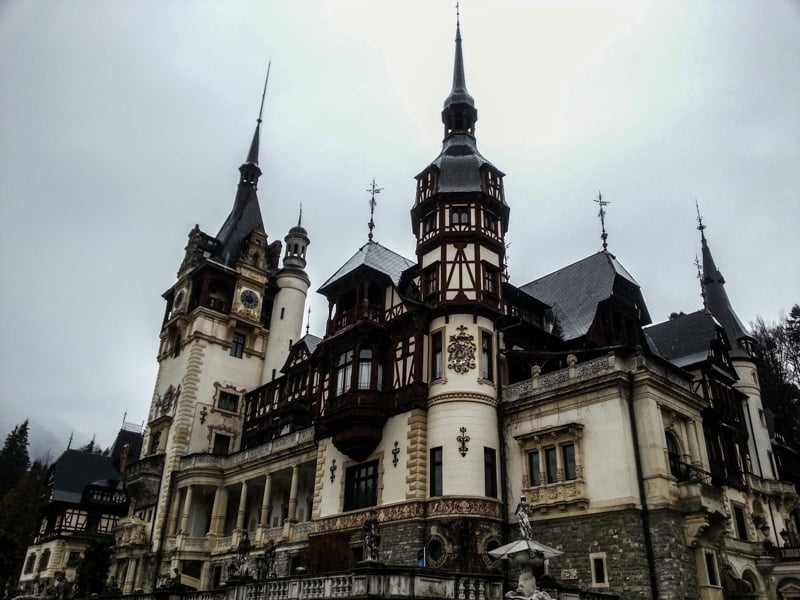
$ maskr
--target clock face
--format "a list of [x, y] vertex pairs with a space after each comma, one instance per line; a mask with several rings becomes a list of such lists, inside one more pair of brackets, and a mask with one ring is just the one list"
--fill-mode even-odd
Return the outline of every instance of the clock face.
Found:
[[254, 308], [258, 305], [259, 301], [257, 294], [251, 290], [245, 290], [241, 293], [240, 298], [243, 305], [248, 308]]

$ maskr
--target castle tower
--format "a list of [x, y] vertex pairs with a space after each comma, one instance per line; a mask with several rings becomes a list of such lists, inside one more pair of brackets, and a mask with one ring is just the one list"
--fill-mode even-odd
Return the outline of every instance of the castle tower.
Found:
[[[502, 173], [480, 154], [476, 144], [475, 129], [477, 110], [465, 82], [460, 23], [457, 22], [452, 90], [445, 100], [442, 115], [444, 134], [442, 151], [436, 159], [417, 176], [416, 200], [411, 213], [420, 278], [421, 300], [431, 308], [428, 332], [428, 399], [427, 428], [429, 497], [447, 497], [499, 498], [499, 446], [497, 411], [496, 323], [503, 310], [503, 273], [505, 266], [504, 236], [508, 227], [509, 209], [504, 199]], [[480, 517], [494, 517], [492, 501], [481, 504]]]
[[749, 453], [757, 462], [751, 467], [755, 474], [763, 478], [775, 478], [772, 465], [771, 444], [765, 420], [755, 358], [755, 340], [749, 335], [732, 307], [725, 288], [725, 280], [715, 263], [704, 232], [706, 227], [698, 217], [701, 236], [702, 264], [703, 269], [702, 285], [705, 308], [723, 326], [730, 345], [730, 357], [739, 379], [733, 386], [748, 396], [745, 411], [748, 415], [746, 421], [749, 432]]
[[261, 383], [267, 383], [279, 376], [291, 346], [301, 337], [302, 324], [306, 298], [310, 282], [305, 270], [307, 248], [310, 242], [307, 232], [301, 225], [302, 212], [297, 225], [291, 228], [284, 240], [286, 244], [282, 269], [273, 277], [278, 289], [273, 301], [272, 315], [270, 321], [270, 332]]
[[[240, 176], [232, 209], [215, 237], [205, 233], [197, 225], [191, 230], [183, 261], [179, 268], [176, 281], [164, 294], [166, 309], [161, 330], [158, 356], [159, 368], [145, 432], [139, 470], [130, 474], [129, 485], [135, 504], [133, 514], [146, 521], [153, 551], [159, 551], [163, 535], [175, 535], [177, 500], [171, 497], [170, 482], [172, 473], [180, 470], [182, 457], [196, 453], [226, 454], [238, 450], [241, 440], [245, 392], [260, 385], [264, 367], [274, 294], [273, 273], [277, 270], [281, 247], [280, 242], [268, 243], [257, 195], [257, 185], [261, 172], [258, 163], [261, 118], [260, 114], [245, 162], [239, 168]], [[285, 360], [289, 349], [274, 358], [274, 362]], [[140, 567], [138, 578], [149, 579]]]

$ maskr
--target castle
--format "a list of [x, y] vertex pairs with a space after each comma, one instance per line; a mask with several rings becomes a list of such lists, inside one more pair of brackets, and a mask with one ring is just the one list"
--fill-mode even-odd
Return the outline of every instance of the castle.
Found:
[[457, 24], [452, 87], [441, 112], [444, 134], [441, 153], [418, 173], [410, 215], [417, 252], [409, 259], [370, 239], [317, 289], [328, 301], [327, 324], [321, 338], [301, 330], [310, 281], [305, 269], [312, 237], [300, 221], [279, 241], [269, 241], [258, 199], [260, 117], [240, 176], [232, 210], [215, 236], [194, 227], [175, 281], [163, 295], [166, 305], [158, 354], [159, 368], [140, 457], [126, 469], [132, 509], [117, 527], [111, 577], [124, 592], [157, 589], [172, 581], [197, 590], [212, 590], [245, 572], [259, 579], [283, 578], [305, 571], [345, 570], [368, 556], [361, 537], [365, 521], [378, 522], [380, 563], [461, 573], [498, 574], [501, 564], [488, 553], [516, 536], [515, 508], [523, 496], [534, 512], [532, 526], [537, 539], [564, 552], [549, 562], [549, 574], [562, 583], [628, 598], [800, 597], [800, 570], [796, 489], [779, 478], [760, 395], [753, 342], [735, 314], [701, 224], [705, 309], [653, 326], [636, 280], [608, 248], [519, 287], [508, 282], [505, 240], [512, 216], [504, 191], [504, 174], [477, 150], [477, 104], [467, 90], [460, 29]]

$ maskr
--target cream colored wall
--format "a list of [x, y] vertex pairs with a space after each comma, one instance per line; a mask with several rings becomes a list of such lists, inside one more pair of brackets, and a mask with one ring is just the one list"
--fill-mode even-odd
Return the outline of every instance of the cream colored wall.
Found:
[[[266, 383], [273, 380], [272, 374], [274, 369], [276, 378], [281, 375], [281, 370], [288, 356], [290, 343], [296, 342], [302, 335], [302, 327], [305, 309], [305, 305], [309, 281], [295, 274], [284, 272], [277, 275], [276, 282], [280, 289], [274, 300], [263, 370], [259, 383]], [[281, 319], [281, 310], [285, 313]]]
[[[482, 378], [481, 351], [481, 331], [494, 332], [492, 321], [480, 316], [475, 323], [472, 315], [451, 315], [448, 323], [443, 317], [432, 320], [430, 332], [443, 331], [443, 378], [430, 383], [428, 406], [428, 448], [443, 447], [443, 495], [484, 495], [484, 447], [495, 449], [499, 465], [500, 458], [496, 402], [496, 385]], [[448, 346], [451, 336], [457, 336], [459, 326], [466, 327], [466, 333], [472, 335], [475, 346], [476, 367], [460, 374], [448, 367]], [[461, 456], [459, 449], [461, 445], [457, 438], [464, 435], [469, 437], [465, 456]], [[430, 357], [426, 356], [425, 364], [430, 365]], [[426, 349], [430, 352], [430, 342]], [[462, 434], [461, 427], [467, 430]]]
[[[637, 479], [632, 447], [632, 437], [626, 402], [617, 395], [598, 397], [577, 394], [564, 399], [546, 411], [516, 415], [506, 421], [506, 433], [509, 498], [517, 499], [524, 494], [523, 481], [527, 471], [527, 453], [524, 441], [515, 439], [537, 431], [575, 423], [584, 425], [576, 460], [582, 465], [587, 494], [590, 501], [587, 511], [619, 506], [621, 504], [639, 504]], [[509, 508], [512, 512], [515, 505], [512, 501]]]
[[733, 386], [748, 396], [745, 416], [747, 428], [751, 435], [748, 441], [751, 460], [759, 465], [753, 464], [754, 474], [765, 479], [774, 479], [768, 453], [771, 449], [769, 434], [766, 427], [762, 422], [763, 407], [761, 397], [760, 387], [757, 380], [757, 370], [754, 362], [743, 360], [735, 360], [734, 365], [739, 381]]

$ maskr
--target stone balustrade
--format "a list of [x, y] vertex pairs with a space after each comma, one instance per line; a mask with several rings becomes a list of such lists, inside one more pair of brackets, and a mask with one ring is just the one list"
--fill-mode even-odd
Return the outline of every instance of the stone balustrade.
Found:
[[182, 458], [179, 467], [180, 471], [200, 467], [214, 467], [220, 469], [228, 469], [252, 463], [289, 448], [296, 447], [314, 441], [314, 429], [311, 427], [279, 437], [269, 442], [250, 449], [245, 450], [228, 455], [198, 454], [193, 454]]

